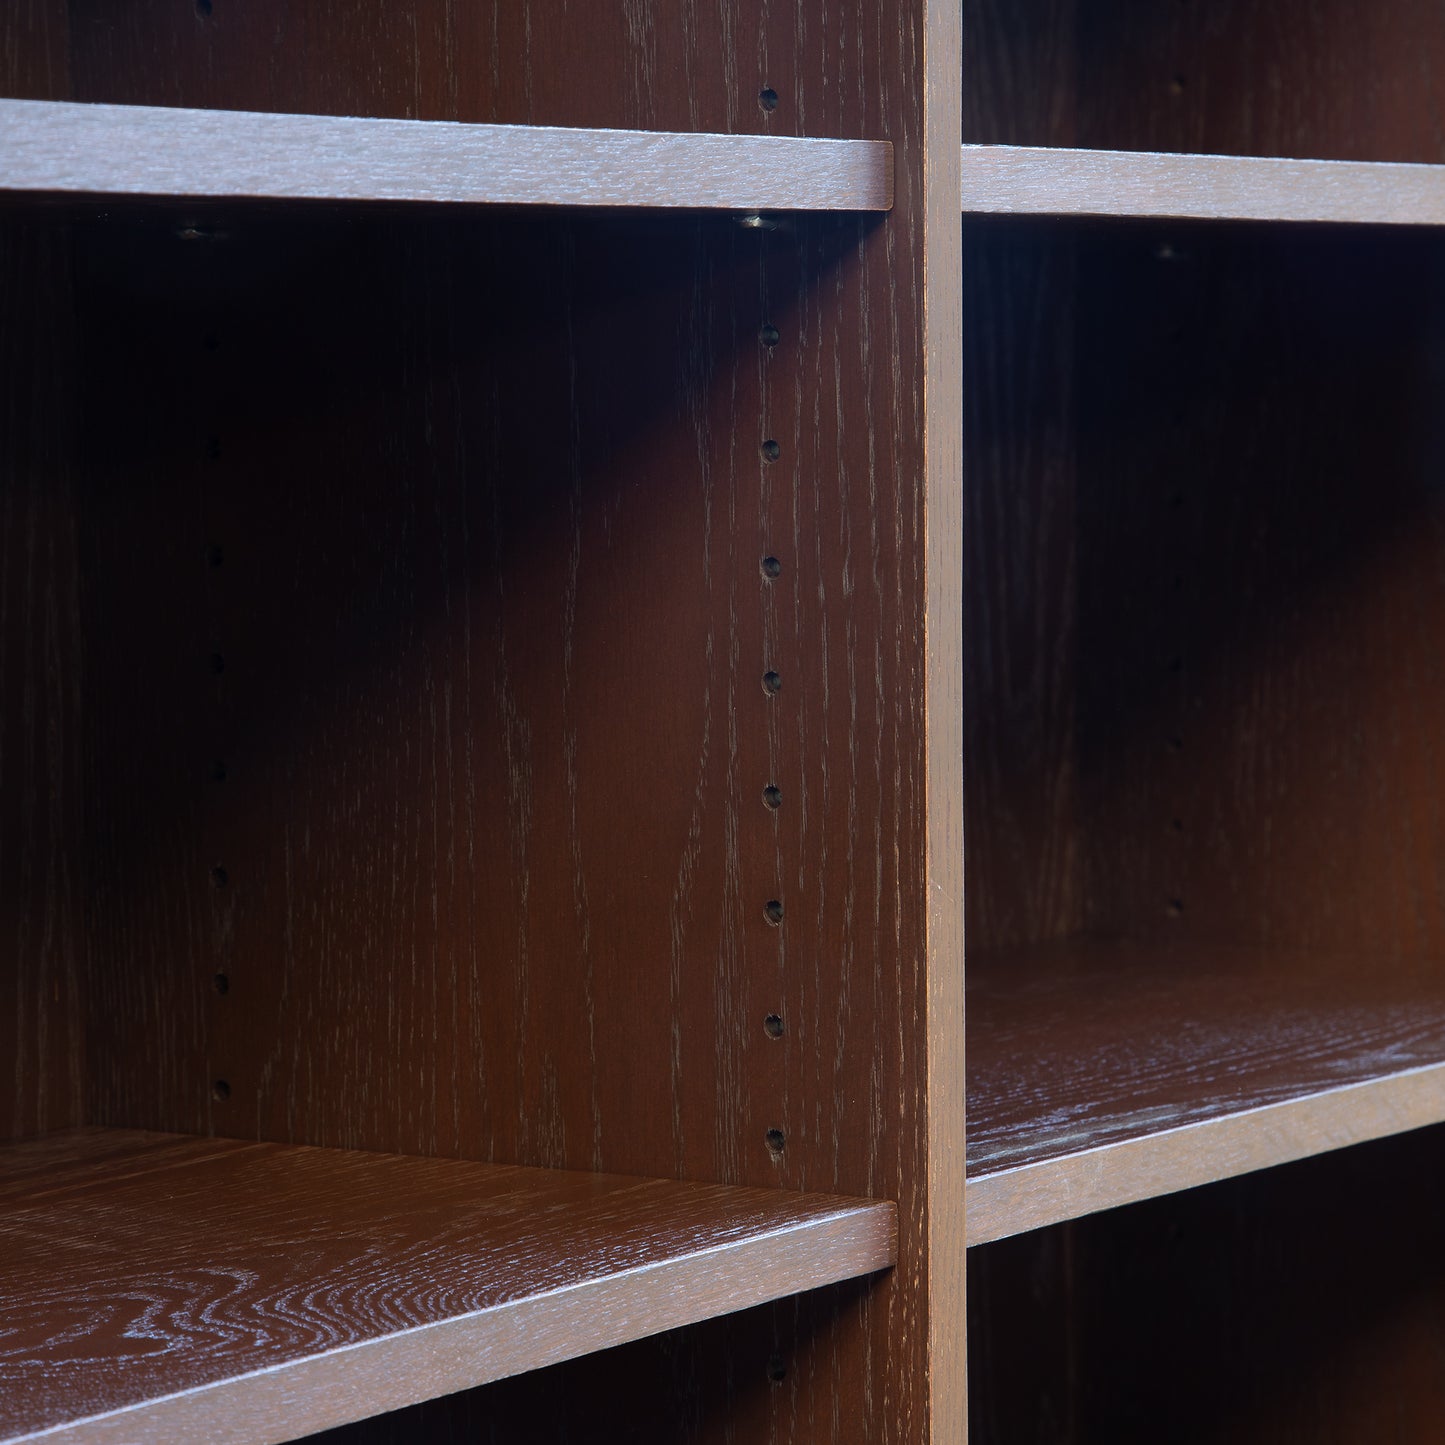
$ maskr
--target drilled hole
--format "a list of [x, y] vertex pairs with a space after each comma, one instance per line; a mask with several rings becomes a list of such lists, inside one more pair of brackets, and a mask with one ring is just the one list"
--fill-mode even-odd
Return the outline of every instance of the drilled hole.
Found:
[[762, 109], [770, 112], [776, 109], [779, 103], [778, 93], [770, 87], [766, 87], [759, 92], [759, 103]]
[[224, 1102], [230, 1098], [231, 1090], [229, 1083], [224, 1079], [218, 1079], [213, 1082], [212, 1089], [212, 1097], [219, 1102]]
[[1178, 96], [1184, 93], [1186, 86], [1186, 79], [1183, 75], [1177, 74], [1171, 78], [1169, 85], [1169, 90], [1172, 95]]
[[206, 558], [208, 565], [213, 568], [220, 568], [224, 562], [224, 551], [221, 545], [213, 543], [207, 547]]
[[220, 653], [214, 653], [210, 656], [209, 663], [212, 672], [219, 675], [225, 671], [225, 659]]
[[767, 1365], [767, 1375], [769, 1380], [774, 1383], [782, 1383], [787, 1377], [787, 1364], [781, 1356], [775, 1354], [769, 1358]]
[[1183, 915], [1184, 911], [1184, 901], [1180, 898], [1175, 897], [1168, 900], [1167, 909], [1169, 916], [1177, 918]]
[[1184, 833], [1184, 821], [1180, 818], [1176, 817], [1171, 820], [1171, 830], [1177, 833]]
[[229, 991], [230, 983], [228, 975], [224, 972], [217, 972], [213, 978], [213, 984], [214, 990], [218, 995], [225, 996]]
[[785, 1147], [785, 1137], [782, 1129], [772, 1128], [766, 1132], [766, 1143], [769, 1150], [775, 1155], [781, 1154]]
[[207, 438], [205, 449], [207, 457], [212, 460], [220, 459], [221, 451], [221, 443], [219, 438], [215, 437]]
[[197, 15], [204, 19], [211, 17], [213, 10], [213, 0], [195, 0], [195, 7]]
[[769, 579], [776, 579], [781, 575], [782, 567], [780, 560], [773, 556], [765, 556], [760, 563], [761, 570], [764, 576]]
[[222, 865], [216, 865], [210, 871], [210, 876], [213, 886], [218, 889], [226, 887], [229, 881], [228, 871]]
[[213, 781], [218, 783], [226, 781], [227, 775], [226, 766], [223, 760], [218, 759], [212, 762], [210, 776]]
[[780, 1015], [774, 1013], [766, 1016], [764, 1023], [765, 1032], [771, 1039], [777, 1039], [782, 1037], [784, 1030], [783, 1021]]
[[777, 345], [780, 340], [780, 331], [771, 324], [764, 324], [759, 331], [759, 339], [764, 346], [771, 348]]
[[784, 910], [782, 902], [775, 899], [767, 902], [764, 906], [765, 919], [772, 925], [776, 926], [782, 923]]
[[1168, 738], [1167, 743], [1168, 748], [1172, 751], [1182, 751], [1184, 744], [1182, 737], [1176, 735]]
[[782, 806], [783, 798], [781, 790], [774, 785], [770, 785], [763, 790], [763, 801], [770, 810], [777, 810]]
[[209, 351], [216, 351], [219, 347], [219, 337], [215, 332], [205, 333], [202, 339], [203, 348]]
[[769, 462], [775, 462], [779, 459], [781, 451], [780, 445], [776, 440], [768, 439], [762, 443], [761, 450], [762, 456]]
[[763, 688], [768, 695], [775, 695], [781, 690], [782, 684], [781, 676], [776, 671], [768, 671], [763, 676]]

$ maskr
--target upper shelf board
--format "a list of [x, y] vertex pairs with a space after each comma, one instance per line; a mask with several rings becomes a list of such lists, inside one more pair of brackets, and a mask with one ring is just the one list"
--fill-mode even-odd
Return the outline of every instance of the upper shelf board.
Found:
[[1445, 1120], [1445, 963], [1383, 966], [1372, 958], [1179, 943], [1163, 947], [1122, 941], [1071, 940], [970, 957], [967, 984], [967, 1230], [972, 1245]]
[[0, 1148], [0, 1440], [95, 1445], [191, 1440], [233, 1445], [289, 1440], [416, 1402], [886, 1267], [897, 1257], [894, 1205], [788, 1192], [91, 1128]]
[[0, 99], [0, 192], [55, 196], [422, 202], [502, 205], [757, 210], [886, 211], [893, 202], [892, 146], [881, 141], [576, 129]]
[[1445, 166], [981, 145], [963, 145], [962, 211], [966, 214], [992, 214], [1433, 225], [1445, 223]]

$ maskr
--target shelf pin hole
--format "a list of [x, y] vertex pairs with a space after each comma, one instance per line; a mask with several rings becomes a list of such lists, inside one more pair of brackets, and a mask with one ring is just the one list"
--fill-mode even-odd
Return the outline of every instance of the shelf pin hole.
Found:
[[771, 324], [764, 324], [759, 331], [759, 341], [766, 347], [771, 348], [776, 346], [780, 340], [780, 333], [777, 327]]
[[774, 926], [780, 925], [783, 919], [784, 909], [781, 901], [774, 899], [767, 902], [764, 906], [764, 912], [767, 922]]
[[774, 785], [769, 785], [763, 791], [763, 801], [770, 810], [777, 810], [782, 806], [783, 798], [781, 790]]
[[775, 1354], [769, 1358], [767, 1365], [767, 1375], [769, 1380], [775, 1384], [783, 1382], [787, 1375], [787, 1367], [786, 1363], [781, 1355]]
[[769, 695], [775, 695], [781, 690], [782, 684], [781, 676], [776, 671], [769, 671], [764, 674], [762, 681], [765, 692]]
[[779, 559], [773, 556], [765, 556], [762, 560], [760, 566], [764, 577], [771, 580], [780, 577], [782, 570], [782, 565]]
[[219, 1102], [225, 1102], [231, 1097], [231, 1087], [226, 1079], [218, 1079], [213, 1082], [212, 1089], [212, 1097]]
[[782, 1037], [784, 1030], [782, 1017], [775, 1013], [769, 1013], [764, 1020], [764, 1031], [770, 1039], [777, 1039]]
[[218, 889], [222, 889], [226, 887], [229, 881], [229, 876], [225, 866], [217, 865], [210, 870], [210, 877], [213, 886]]
[[783, 1131], [777, 1128], [770, 1128], [765, 1135], [768, 1149], [776, 1156], [781, 1154], [785, 1147], [785, 1137]]
[[763, 441], [761, 448], [762, 457], [769, 462], [775, 462], [779, 459], [781, 452], [780, 444], [774, 438]]
[[770, 112], [776, 109], [779, 103], [778, 93], [772, 87], [765, 87], [759, 93], [758, 99], [761, 107], [764, 111]]

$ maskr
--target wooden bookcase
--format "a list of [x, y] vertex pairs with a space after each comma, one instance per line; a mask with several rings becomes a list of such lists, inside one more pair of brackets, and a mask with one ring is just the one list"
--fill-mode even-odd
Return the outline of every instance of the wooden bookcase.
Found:
[[1439, 804], [1445, 620], [1445, 132], [1432, 78], [1445, 68], [1445, 19], [1422, 3], [725, 0], [620, 5], [39, 0], [0, 13], [0, 1289], [0, 1440], [423, 1441], [1299, 1442], [1437, 1438], [1445, 1259], [1434, 1218], [1445, 1162], [1445, 816]]
[[969, 0], [964, 42], [965, 748], [971, 1441], [1329, 1442], [1438, 1439], [1444, 1275], [1436, 1220], [1445, 1117], [1445, 901], [1437, 740], [1445, 707], [1438, 657], [1445, 630], [1442, 381], [1445, 157], [1435, 79], [1445, 58], [1445, 19], [1435, 7], [1290, 0], [1205, 5]]
[[0, 13], [0, 1126], [0, 1438], [79, 1442], [538, 1439], [959, 1439], [964, 1428], [959, 457], [958, 7], [715, 0], [703, 5], [259, 0], [41, 0]]

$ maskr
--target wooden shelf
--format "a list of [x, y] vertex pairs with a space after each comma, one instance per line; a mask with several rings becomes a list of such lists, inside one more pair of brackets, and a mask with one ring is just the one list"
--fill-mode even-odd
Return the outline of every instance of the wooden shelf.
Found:
[[419, 202], [544, 206], [883, 211], [892, 206], [892, 148], [888, 142], [737, 135], [638, 132], [11, 100], [0, 101], [0, 192], [42, 195]]
[[1409, 967], [1360, 957], [1324, 958], [1259, 950], [1180, 946], [1162, 949], [1127, 943], [1069, 942], [968, 958], [967, 1231], [970, 1245], [1445, 1120], [1445, 965]]
[[1445, 223], [1445, 166], [979, 145], [963, 145], [962, 211], [966, 214], [1008, 214], [1431, 225]]
[[120, 1131], [82, 1130], [0, 1148], [0, 1295], [5, 1301], [0, 1350], [0, 1438], [10, 1441], [48, 1430], [47, 1440], [260, 1442], [287, 1439], [881, 1268], [896, 1259], [895, 1206], [767, 1190], [499, 1167], [473, 1163]]

